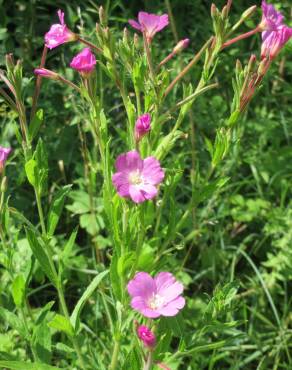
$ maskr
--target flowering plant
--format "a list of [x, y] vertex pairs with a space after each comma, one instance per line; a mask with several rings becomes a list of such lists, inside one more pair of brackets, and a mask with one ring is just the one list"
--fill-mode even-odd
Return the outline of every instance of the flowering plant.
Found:
[[[190, 258], [195, 239], [203, 230], [197, 226], [196, 212], [202, 212], [202, 225], [206, 226], [210, 205], [230, 180], [226, 163], [238, 149], [243, 132], [243, 120], [251, 101], [261, 88], [273, 63], [292, 36], [292, 29], [285, 24], [283, 15], [270, 4], [262, 2], [262, 15], [252, 30], [243, 33], [242, 27], [255, 16], [255, 5], [245, 11], [233, 25], [231, 19], [232, 1], [228, 0], [221, 11], [212, 3], [211, 10], [213, 33], [202, 46], [185, 35], [179, 40], [169, 2], [167, 0], [167, 13], [155, 14], [139, 11], [137, 20], [129, 20], [122, 37], [111, 24], [111, 19], [103, 8], [99, 7], [99, 20], [93, 38], [72, 32], [64, 21], [65, 12], [58, 10], [59, 23], [51, 26], [44, 38], [44, 47], [40, 65], [34, 69], [36, 79], [32, 98], [27, 98], [27, 79], [23, 78], [22, 64], [9, 53], [6, 57], [6, 71], [0, 71], [0, 93], [18, 121], [15, 131], [13, 158], [23, 168], [19, 181], [26, 181], [33, 195], [34, 219], [30, 220], [12, 205], [14, 194], [8, 195], [11, 148], [0, 146], [1, 197], [0, 202], [0, 233], [4, 256], [1, 260], [11, 287], [8, 305], [15, 307], [16, 315], [3, 308], [0, 313], [25, 341], [27, 354], [0, 360], [0, 367], [27, 369], [31, 364], [34, 369], [58, 369], [64, 366], [63, 352], [73, 361], [72, 369], [153, 369], [157, 367], [164, 369], [192, 366], [189, 360], [198, 353], [212, 350], [218, 356], [237, 345], [239, 325], [229, 314], [227, 323], [220, 323], [220, 314], [235, 301], [236, 287], [234, 282], [226, 284], [219, 293], [216, 289], [208, 304], [201, 303], [201, 316], [197, 318], [196, 330], [191, 326], [191, 335], [184, 334], [184, 325], [189, 325], [198, 308], [189, 302], [189, 297], [195, 294], [192, 284], [204, 271], [195, 276]], [[242, 40], [261, 34], [261, 47], [257, 46], [244, 64], [233, 59], [234, 79], [229, 85], [233, 90], [229, 113], [218, 111], [215, 130], [200, 141], [205, 147], [203, 167], [196, 155], [194, 113], [200, 110], [200, 98], [218, 90], [222, 76], [216, 72], [222, 58], [233, 58], [235, 52], [228, 54], [232, 45], [239, 47]], [[56, 82], [62, 90], [64, 101], [71, 101], [70, 128], [75, 129], [76, 142], [69, 142], [70, 155], [82, 157], [82, 164], [74, 169], [70, 178], [66, 176], [69, 166], [46, 149], [46, 136], [42, 131], [48, 123], [44, 118], [43, 101], [50, 98], [42, 90], [43, 78], [50, 87]], [[29, 296], [35, 291], [35, 282], [48, 284], [54, 297], [31, 308]], [[51, 66], [61, 44], [66, 52], [67, 70], [62, 72]], [[17, 247], [23, 244], [27, 249], [27, 266], [22, 268], [15, 264]], [[160, 39], [172, 32], [173, 38], [167, 56], [157, 46]], [[174, 155], [174, 150], [183, 148], [188, 138], [188, 122], [190, 127], [192, 155]], [[69, 306], [68, 282], [86, 281], [81, 290], [72, 291], [74, 298]], [[75, 266], [75, 261], [91, 258], [92, 263], [81, 268]], [[55, 175], [51, 168], [58, 168], [62, 177], [53, 184], [50, 177]], [[170, 262], [169, 256], [182, 256], [182, 264]], [[67, 227], [61, 227], [65, 212], [69, 215]], [[216, 338], [219, 325], [225, 337], [221, 340]], [[103, 356], [90, 345], [92, 337]], [[56, 111], [62, 125], [63, 121], [56, 99]], [[93, 320], [86, 321], [84, 312], [89, 312]], [[280, 324], [283, 346], [287, 343]], [[102, 322], [103, 329], [97, 330], [97, 322]], [[75, 46], [79, 51], [77, 55], [71, 51]], [[186, 63], [181, 57], [186, 55], [190, 57]], [[77, 228], [71, 226], [78, 217]], [[208, 365], [213, 368], [216, 357]], [[15, 235], [21, 234], [20, 244]], [[78, 243], [84, 247], [77, 250]]]

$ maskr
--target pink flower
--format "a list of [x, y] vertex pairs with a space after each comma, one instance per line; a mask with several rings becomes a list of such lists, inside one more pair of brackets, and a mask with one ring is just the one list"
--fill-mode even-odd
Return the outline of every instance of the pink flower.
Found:
[[45, 35], [45, 46], [49, 48], [50, 49], [52, 49], [64, 43], [76, 40], [78, 36], [71, 31], [70, 31], [64, 21], [64, 14], [65, 13], [60, 10], [59, 9], [57, 13], [60, 21], [60, 24], [53, 24], [50, 29]]
[[184, 39], [178, 42], [176, 46], [174, 47], [173, 51], [175, 54], [180, 53], [183, 49], [187, 48], [190, 42], [190, 39], [186, 38], [187, 39]]
[[262, 42], [261, 57], [263, 58], [267, 57], [272, 59], [278, 55], [280, 51], [289, 40], [292, 35], [292, 29], [286, 26], [283, 22], [284, 18], [282, 14], [276, 10], [272, 4], [267, 4], [264, 0], [262, 3], [262, 9], [263, 13], [262, 20], [260, 24], [260, 28], [262, 29]]
[[260, 25], [260, 27], [264, 30], [263, 34], [263, 38], [264, 37], [268, 34], [273, 31], [277, 31], [278, 27], [282, 25], [284, 17], [283, 16], [280, 12], [276, 11], [276, 10], [272, 4], [267, 4], [266, 1], [262, 1], [262, 13], [263, 11], [262, 19]]
[[156, 338], [154, 334], [147, 326], [141, 325], [140, 325], [137, 330], [137, 334], [140, 340], [142, 340], [145, 346], [148, 347], [152, 348], [155, 346], [156, 342]]
[[70, 64], [70, 67], [76, 70], [81, 73], [89, 74], [90, 73], [95, 69], [96, 61], [95, 55], [91, 52], [90, 48], [84, 48], [82, 51], [73, 58]]
[[0, 173], [2, 172], [5, 166], [6, 161], [9, 155], [12, 150], [11, 148], [7, 148], [0, 146]]
[[150, 318], [156, 318], [160, 316], [175, 316], [185, 305], [185, 300], [181, 295], [183, 291], [183, 285], [177, 281], [171, 273], [167, 272], [159, 272], [153, 279], [147, 272], [138, 272], [135, 276], [128, 284], [128, 292], [132, 298], [131, 303], [131, 307], [139, 312], [144, 316]]
[[150, 131], [151, 127], [151, 115], [148, 113], [141, 115], [137, 120], [135, 126], [135, 138], [137, 142]]
[[263, 41], [261, 51], [261, 57], [264, 58], [268, 58], [273, 59], [278, 55], [281, 50], [290, 39], [292, 36], [292, 29], [284, 25], [279, 27], [277, 31], [270, 32], [265, 38], [263, 36]]
[[140, 203], [153, 198], [158, 194], [157, 185], [161, 183], [164, 177], [164, 171], [161, 169], [159, 161], [153, 157], [148, 157], [143, 160], [137, 151], [134, 150], [118, 156], [115, 164], [117, 171], [112, 177], [113, 183], [118, 193], [122, 197], [131, 198], [136, 203]]
[[145, 32], [148, 42], [151, 42], [155, 34], [160, 31], [164, 28], [169, 24], [168, 15], [164, 14], [161, 16], [140, 11], [138, 14], [138, 22], [134, 20], [130, 19], [129, 24], [134, 28], [142, 32]]
[[59, 76], [58, 75], [58, 74], [52, 71], [45, 68], [38, 68], [34, 70], [34, 72], [35, 74], [43, 77], [52, 79], [57, 80]]

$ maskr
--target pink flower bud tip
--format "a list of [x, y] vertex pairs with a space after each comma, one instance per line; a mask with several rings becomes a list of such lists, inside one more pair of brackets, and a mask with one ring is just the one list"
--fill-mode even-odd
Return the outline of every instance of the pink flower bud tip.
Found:
[[35, 74], [43, 77], [57, 80], [58, 78], [58, 74], [52, 71], [45, 68], [38, 68], [34, 70], [34, 72]]
[[6, 161], [8, 157], [12, 150], [11, 148], [7, 148], [0, 146], [0, 174], [5, 166]]
[[57, 12], [60, 22], [59, 24], [53, 24], [50, 29], [45, 35], [45, 46], [50, 49], [52, 49], [64, 43], [77, 40], [78, 36], [68, 29], [68, 28], [64, 21], [64, 14], [65, 13], [60, 10]]
[[147, 326], [141, 325], [140, 325], [137, 330], [137, 334], [140, 340], [143, 341], [144, 345], [147, 347], [152, 348], [155, 346], [156, 342], [156, 338], [154, 334]]
[[96, 61], [95, 55], [91, 52], [90, 48], [84, 48], [82, 51], [73, 58], [70, 64], [71, 67], [81, 73], [88, 74], [89, 74], [95, 69]]
[[187, 39], [184, 39], [178, 42], [178, 44], [174, 47], [173, 51], [175, 54], [180, 53], [183, 49], [187, 48], [190, 42], [190, 39], [186, 38]]
[[150, 131], [151, 127], [151, 115], [148, 113], [141, 115], [137, 120], [135, 126], [135, 138], [137, 142]]

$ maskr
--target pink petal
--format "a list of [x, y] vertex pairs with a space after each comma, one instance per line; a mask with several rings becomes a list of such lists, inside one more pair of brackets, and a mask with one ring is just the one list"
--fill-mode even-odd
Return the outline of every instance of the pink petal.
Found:
[[135, 277], [128, 283], [127, 288], [129, 293], [131, 297], [140, 297], [144, 299], [146, 301], [156, 293], [156, 286], [154, 280], [148, 273], [144, 272], [140, 272], [135, 275]]
[[161, 314], [161, 313], [157, 311], [153, 310], [149, 308], [144, 308], [146, 309], [141, 310], [142, 315], [148, 318], [156, 318], [162, 315]]
[[144, 193], [141, 191], [140, 186], [141, 185], [130, 185], [129, 188], [129, 193], [132, 200], [136, 203], [141, 203], [148, 199], [146, 197], [145, 199]]
[[182, 294], [184, 288], [182, 284], [177, 281], [176, 280], [172, 274], [167, 272], [161, 272], [154, 278], [157, 289], [157, 293], [162, 296], [164, 297], [165, 301], [167, 303], [172, 301]]
[[166, 316], [174, 316], [178, 314], [179, 310], [183, 308], [185, 305], [185, 299], [182, 297], [178, 297], [178, 298], [170, 302], [166, 305], [158, 310], [161, 315]]
[[159, 32], [160, 31], [168, 25], [169, 23], [168, 15], [167, 14], [163, 14], [165, 15], [160, 16], [159, 24], [156, 30], [156, 32]]
[[161, 169], [159, 161], [156, 158], [152, 157], [147, 157], [143, 162], [143, 166], [142, 175], [146, 182], [153, 185], [157, 185], [157, 184], [161, 183], [164, 178], [164, 171]]
[[62, 25], [66, 24], [64, 22], [64, 12], [63, 11], [59, 9], [57, 12], [57, 14], [59, 18], [61, 25]]
[[119, 195], [123, 197], [128, 197], [130, 196], [129, 191], [129, 187], [128, 176], [129, 175], [122, 172], [118, 172], [112, 175], [112, 180], [115, 187]]
[[144, 199], [148, 200], [152, 199], [157, 196], [158, 191], [156, 187], [154, 185], [148, 184], [142, 184], [138, 185], [141, 192], [142, 192]]
[[117, 159], [115, 164], [117, 171], [121, 172], [124, 171], [128, 171], [128, 172], [137, 170], [141, 170], [143, 166], [143, 161], [140, 156], [138, 152], [135, 150], [119, 155]]
[[132, 27], [140, 31], [142, 31], [142, 28], [140, 24], [134, 20], [130, 19], [128, 22]]

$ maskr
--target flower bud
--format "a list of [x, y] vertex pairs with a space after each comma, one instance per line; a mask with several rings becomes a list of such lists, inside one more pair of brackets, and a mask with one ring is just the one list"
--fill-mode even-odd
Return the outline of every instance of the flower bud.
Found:
[[248, 71], [250, 72], [253, 68], [256, 61], [256, 55], [254, 54], [253, 53], [250, 57], [248, 64]]
[[134, 40], [133, 38], [135, 48], [137, 48], [137, 50], [140, 46], [139, 37], [137, 33], [134, 34]]
[[73, 58], [70, 64], [70, 67], [76, 70], [80, 73], [86, 74], [87, 75], [89, 74], [95, 69], [96, 61], [95, 55], [91, 52], [90, 48], [85, 48]]
[[269, 65], [269, 59], [270, 58], [267, 57], [263, 58], [258, 67], [258, 68], [257, 72], [259, 76], [264, 76], [267, 71], [267, 69]]
[[154, 334], [147, 326], [141, 325], [137, 328], [137, 334], [140, 340], [143, 341], [143, 342], [146, 347], [151, 348], [155, 347], [156, 343], [156, 338]]
[[135, 126], [135, 138], [136, 142], [138, 142], [150, 131], [151, 127], [151, 115], [148, 113], [141, 115], [137, 120]]
[[241, 72], [243, 68], [242, 69], [242, 64], [238, 58], [236, 61], [236, 70], [239, 74]]
[[8, 71], [12, 71], [14, 67], [14, 58], [12, 53], [8, 53], [10, 54], [6, 54], [6, 66]]
[[38, 68], [34, 70], [34, 74], [38, 75], [43, 77], [52, 79], [57, 80], [59, 79], [59, 75], [56, 73], [52, 71], [45, 68]]
[[1, 193], [5, 193], [7, 189], [7, 178], [8, 177], [4, 176], [1, 183], [0, 191]]
[[99, 20], [102, 25], [105, 25], [106, 23], [106, 19], [104, 9], [101, 5], [99, 8]]
[[127, 44], [129, 40], [129, 32], [127, 28], [125, 27], [123, 31], [123, 40], [124, 44]]
[[187, 37], [186, 39], [180, 40], [176, 46], [174, 47], [173, 52], [175, 54], [176, 54], [180, 53], [183, 49], [187, 48], [190, 42], [190, 41]]
[[227, 19], [228, 15], [228, 10], [227, 5], [225, 5], [222, 10], [221, 16], [223, 20]]
[[218, 9], [214, 3], [212, 3], [211, 8], [211, 17], [214, 18], [218, 16], [220, 14]]
[[255, 4], [254, 6], [252, 6], [245, 11], [241, 16], [241, 20], [242, 19], [246, 20], [252, 16], [255, 11], [256, 11], [257, 7]]
[[11, 148], [7, 148], [0, 146], [0, 174], [1, 174], [5, 166], [6, 161], [8, 157], [12, 150]]

